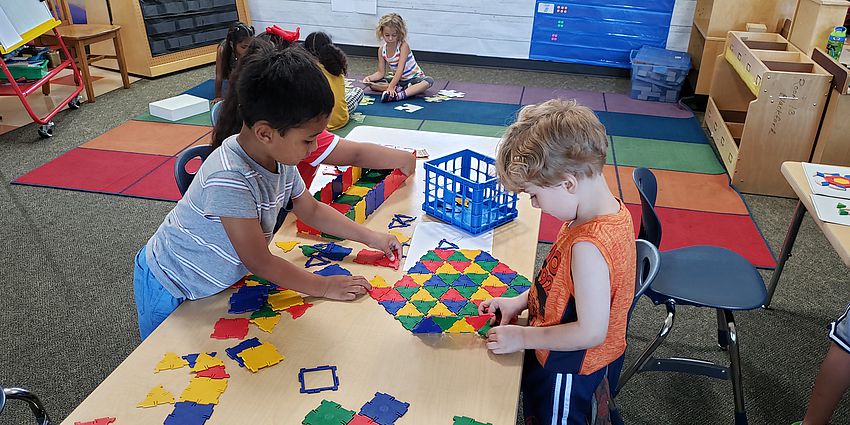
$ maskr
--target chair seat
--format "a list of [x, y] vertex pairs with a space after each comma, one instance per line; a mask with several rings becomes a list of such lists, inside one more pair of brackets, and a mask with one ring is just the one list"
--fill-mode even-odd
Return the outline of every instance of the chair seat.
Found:
[[754, 266], [745, 258], [730, 250], [713, 246], [694, 246], [661, 252], [660, 270], [647, 293], [657, 304], [671, 298], [679, 303], [731, 310], [749, 310], [762, 306], [766, 300], [767, 294], [763, 279]]
[[103, 24], [73, 24], [56, 27], [62, 37], [69, 40], [80, 40], [102, 36], [116, 31], [120, 29], [120, 26]]

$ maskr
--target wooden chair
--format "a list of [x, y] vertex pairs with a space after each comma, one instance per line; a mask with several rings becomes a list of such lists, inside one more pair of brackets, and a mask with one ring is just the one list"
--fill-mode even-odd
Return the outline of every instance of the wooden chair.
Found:
[[[74, 24], [72, 18], [69, 7], [66, 0], [47, 0], [54, 15], [62, 24], [57, 28], [68, 48], [72, 51], [81, 73], [85, 87], [88, 102], [95, 103], [95, 97], [91, 75], [89, 71], [89, 64], [104, 59], [117, 59], [118, 67], [121, 74], [124, 88], [130, 88], [129, 80], [120, 37], [120, 26], [116, 25], [92, 24]], [[101, 55], [91, 56], [87, 51], [87, 47], [92, 44], [112, 39], [116, 55]]]

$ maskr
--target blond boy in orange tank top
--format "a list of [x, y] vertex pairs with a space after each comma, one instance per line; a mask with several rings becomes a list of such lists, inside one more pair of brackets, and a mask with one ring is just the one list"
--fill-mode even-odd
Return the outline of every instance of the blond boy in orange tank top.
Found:
[[[481, 303], [481, 313], [498, 313], [499, 321], [487, 334], [487, 347], [496, 354], [511, 353], [526, 349], [522, 381], [523, 409], [527, 424], [587, 424], [596, 410], [594, 394], [603, 382], [609, 365], [621, 359], [625, 349], [628, 311], [634, 294], [635, 262], [635, 237], [630, 214], [622, 202], [613, 196], [602, 173], [606, 157], [608, 140], [604, 127], [591, 110], [572, 101], [552, 100], [523, 108], [516, 122], [509, 127], [498, 149], [496, 163], [497, 172], [502, 183], [511, 190], [529, 193], [533, 206], [565, 222], [530, 290], [512, 298], [497, 298]], [[525, 309], [529, 310], [529, 327], [509, 324]]]

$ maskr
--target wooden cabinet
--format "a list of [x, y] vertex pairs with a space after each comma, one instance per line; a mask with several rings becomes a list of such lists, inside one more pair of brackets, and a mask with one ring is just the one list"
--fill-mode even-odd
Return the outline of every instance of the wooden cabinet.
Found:
[[696, 94], [709, 94], [716, 57], [722, 52], [726, 37], [728, 31], [745, 31], [747, 23], [764, 23], [768, 32], [780, 32], [785, 19], [791, 18], [794, 8], [795, 0], [697, 0], [688, 51], [691, 56], [694, 67], [697, 71], [694, 85]]
[[811, 162], [825, 164], [845, 166], [850, 166], [850, 91], [847, 86], [850, 82], [850, 70], [844, 65], [837, 62], [819, 48], [815, 48], [812, 53], [812, 59], [833, 75], [829, 99], [815, 146]]
[[[121, 34], [128, 71], [133, 74], [150, 77], [162, 75], [214, 62], [218, 44], [226, 37], [229, 26], [237, 20], [250, 24], [249, 12], [245, 0], [110, 0], [108, 9], [104, 1], [86, 0], [87, 18], [90, 23], [112, 23], [121, 26]], [[114, 49], [109, 45], [100, 43], [92, 47], [92, 53], [109, 53]], [[107, 68], [115, 65], [104, 61]]]
[[805, 53], [811, 55], [815, 47], [825, 48], [828, 37], [834, 27], [843, 25], [850, 3], [845, 0], [799, 0], [794, 17], [789, 37], [789, 41]]
[[793, 197], [794, 193], [781, 175], [780, 166], [785, 161], [809, 161], [815, 141], [818, 128], [826, 102], [832, 75], [781, 36], [773, 33], [728, 32], [724, 53], [716, 61], [705, 119], [706, 126], [735, 187], [742, 192], [766, 195]]

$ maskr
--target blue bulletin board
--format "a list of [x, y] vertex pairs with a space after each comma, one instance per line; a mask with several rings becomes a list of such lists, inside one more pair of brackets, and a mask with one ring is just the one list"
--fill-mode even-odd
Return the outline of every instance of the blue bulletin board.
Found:
[[529, 55], [530, 59], [586, 64], [622, 68], [630, 68], [629, 56], [631, 51], [645, 45], [664, 48], [667, 40], [675, 0], [581, 0], [566, 2], [536, 1]]

